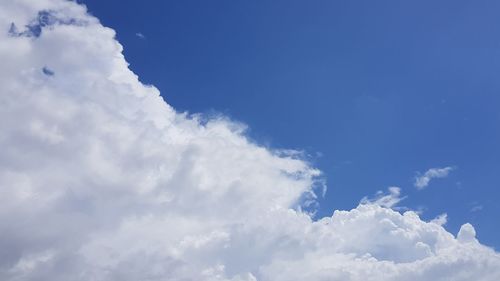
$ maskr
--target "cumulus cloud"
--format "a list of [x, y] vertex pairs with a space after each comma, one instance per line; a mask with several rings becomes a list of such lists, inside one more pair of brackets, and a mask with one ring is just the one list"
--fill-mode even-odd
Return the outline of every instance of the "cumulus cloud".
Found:
[[444, 178], [448, 176], [450, 172], [454, 170], [454, 168], [452, 167], [447, 167], [443, 168], [432, 168], [426, 171], [423, 175], [419, 175], [415, 177], [415, 179], [414, 186], [418, 188], [418, 189], [422, 189], [428, 186], [431, 180], [435, 178]]
[[[12, 281], [51, 280], [133, 280], [286, 281], [301, 280], [500, 280], [500, 255], [476, 241], [474, 228], [468, 224], [462, 226], [457, 238], [438, 224], [422, 221], [416, 213], [409, 211], [402, 214], [391, 209], [394, 199], [376, 199], [377, 204], [362, 204], [351, 211], [335, 211], [332, 216], [316, 220], [298, 207], [314, 198], [314, 187], [321, 183], [320, 173], [293, 151], [274, 151], [254, 144], [245, 137], [244, 126], [224, 118], [206, 119], [177, 112], [164, 101], [155, 87], [140, 83], [136, 75], [129, 70], [113, 30], [103, 26], [80, 5], [65, 0], [16, 0], [0, 2], [0, 125], [0, 279]], [[393, 188], [390, 196], [399, 197], [399, 191]]]

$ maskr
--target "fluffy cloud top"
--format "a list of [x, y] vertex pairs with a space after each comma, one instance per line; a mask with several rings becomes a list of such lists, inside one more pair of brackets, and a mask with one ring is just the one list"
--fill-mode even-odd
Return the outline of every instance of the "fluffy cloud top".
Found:
[[443, 168], [432, 168], [428, 170], [422, 175], [416, 176], [414, 186], [418, 188], [418, 189], [422, 189], [428, 186], [431, 180], [435, 178], [443, 178], [447, 177], [450, 172], [454, 170], [454, 168], [452, 167], [447, 167]]
[[250, 142], [244, 135], [244, 126], [223, 118], [205, 119], [178, 113], [162, 100], [156, 88], [141, 83], [129, 69], [113, 30], [102, 26], [97, 19], [86, 13], [85, 7], [70, 1], [56, 0], [17, 0], [0, 2], [0, 146], [0, 279], [12, 281], [31, 280], [192, 280], [273, 281], [288, 280], [500, 280], [500, 255], [476, 241], [474, 227], [465, 223], [456, 238], [437, 223], [423, 221], [413, 212], [400, 213], [379, 205], [392, 206], [400, 191], [392, 188], [389, 198], [369, 201], [350, 211], [335, 211], [332, 216], [315, 221], [299, 209], [302, 204], [314, 198], [314, 187], [321, 173], [293, 152], [273, 151]]

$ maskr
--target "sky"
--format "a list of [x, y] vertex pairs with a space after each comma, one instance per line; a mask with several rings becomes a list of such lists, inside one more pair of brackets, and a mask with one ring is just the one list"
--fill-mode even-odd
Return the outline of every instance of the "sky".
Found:
[[[322, 171], [329, 191], [321, 199], [317, 217], [330, 216], [333, 210], [355, 208], [361, 198], [392, 186], [398, 186], [407, 197], [400, 205], [420, 211], [423, 218], [430, 219], [444, 213], [448, 214], [447, 228], [456, 233], [464, 222], [473, 222], [483, 243], [499, 249], [500, 224], [494, 223], [500, 215], [499, 194], [500, 148], [500, 82], [500, 19], [497, 15], [500, 5], [497, 1], [316, 1], [306, 3], [302, 1], [102, 1], [84, 0], [91, 13], [99, 18], [103, 24], [115, 29], [131, 68], [144, 83], [156, 85], [168, 102], [178, 110], [193, 113], [222, 114], [249, 125], [248, 135], [258, 143], [275, 148], [291, 148], [304, 151], [312, 163]], [[434, 179], [425, 190], [415, 187], [415, 177], [425, 174], [428, 169], [453, 168], [446, 178]]]
[[500, 281], [500, 257], [497, 234], [496, 178], [498, 133], [494, 76], [496, 59], [494, 3], [447, 4], [371, 2], [360, 5], [319, 1], [306, 5], [300, 2], [171, 2], [105, 1], [81, 3], [63, 0], [17, 0], [0, 2], [0, 187], [0, 279], [10, 281], [88, 281], [185, 280], [210, 281], [421, 281]]

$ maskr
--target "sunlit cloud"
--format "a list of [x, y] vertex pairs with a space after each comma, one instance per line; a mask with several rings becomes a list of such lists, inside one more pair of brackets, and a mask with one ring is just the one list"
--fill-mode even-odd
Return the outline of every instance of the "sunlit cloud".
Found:
[[[362, 204], [349, 211], [336, 210], [331, 217], [316, 219], [301, 209], [324, 192], [324, 176], [295, 150], [275, 150], [258, 145], [246, 137], [245, 126], [224, 117], [207, 118], [178, 112], [165, 102], [156, 87], [142, 84], [129, 68], [113, 30], [104, 26], [83, 7], [72, 1], [56, 0], [18, 0], [0, 2], [0, 120], [0, 280], [105, 280], [109, 281], [164, 280], [250, 281], [337, 280], [455, 280], [500, 280], [500, 255], [479, 243], [473, 225], [464, 224], [456, 237], [443, 228], [445, 217], [429, 222], [423, 221], [413, 210], [401, 213], [394, 209], [403, 198], [400, 189], [395, 187], [362, 200]], [[444, 171], [428, 174], [425, 183], [450, 171], [447, 167]]]

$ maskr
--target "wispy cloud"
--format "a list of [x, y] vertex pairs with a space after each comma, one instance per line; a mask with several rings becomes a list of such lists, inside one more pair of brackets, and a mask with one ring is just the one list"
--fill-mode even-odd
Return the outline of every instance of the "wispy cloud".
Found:
[[395, 207], [398, 203], [406, 198], [407, 197], [400, 197], [401, 195], [401, 189], [398, 187], [389, 187], [388, 189], [388, 193], [384, 193], [383, 191], [379, 190], [375, 195], [375, 197], [371, 198], [365, 197], [359, 202], [362, 204], [368, 204], [377, 205], [382, 207], [391, 208]]
[[473, 206], [470, 210], [470, 212], [477, 212], [482, 210], [483, 208], [483, 206], [481, 205], [475, 205], [477, 206]]
[[455, 170], [455, 168], [450, 166], [443, 168], [432, 168], [428, 170], [422, 175], [418, 174], [415, 178], [414, 186], [418, 189], [422, 189], [428, 186], [431, 180], [435, 178], [444, 178], [448, 176], [451, 171]]
[[145, 35], [139, 32], [135, 33], [136, 36], [142, 39], [145, 39], [146, 38]]

